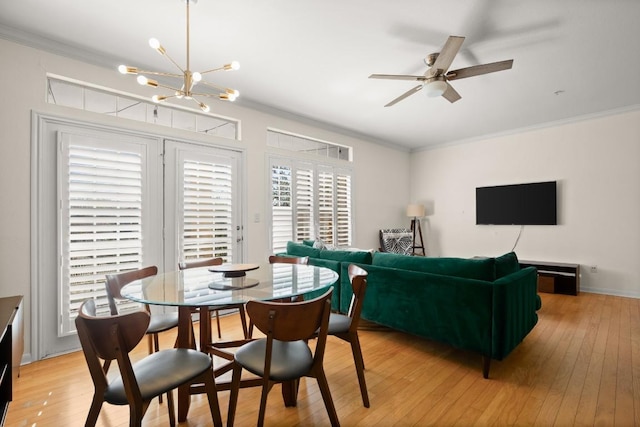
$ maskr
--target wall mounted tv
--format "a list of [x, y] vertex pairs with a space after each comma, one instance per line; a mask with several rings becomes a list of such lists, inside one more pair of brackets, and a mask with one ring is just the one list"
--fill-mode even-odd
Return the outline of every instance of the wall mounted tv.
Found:
[[476, 224], [499, 225], [557, 225], [557, 214], [556, 181], [485, 187], [476, 188]]

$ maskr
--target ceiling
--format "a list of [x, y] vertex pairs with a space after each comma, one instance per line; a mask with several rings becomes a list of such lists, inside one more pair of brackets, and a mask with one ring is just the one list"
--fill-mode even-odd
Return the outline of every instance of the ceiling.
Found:
[[[636, 0], [420, 0], [306, 0], [201, 0], [191, 7], [191, 70], [208, 70], [237, 59], [242, 67], [234, 72], [208, 74], [206, 80], [240, 90], [239, 105], [284, 111], [384, 143], [398, 145], [411, 150], [509, 132], [575, 118], [640, 107], [640, 1]], [[121, 63], [159, 71], [175, 71], [167, 60], [148, 47], [147, 40], [156, 36], [179, 65], [185, 65], [185, 3], [179, 0], [22, 0], [0, 2], [0, 37], [36, 44], [115, 69]], [[421, 75], [427, 70], [423, 57], [440, 50], [450, 34], [467, 37], [449, 70], [513, 58], [513, 69], [450, 82], [463, 98], [452, 104], [442, 98], [428, 98], [422, 90], [391, 107], [383, 106], [418, 83], [410, 81], [368, 79], [371, 73]]]

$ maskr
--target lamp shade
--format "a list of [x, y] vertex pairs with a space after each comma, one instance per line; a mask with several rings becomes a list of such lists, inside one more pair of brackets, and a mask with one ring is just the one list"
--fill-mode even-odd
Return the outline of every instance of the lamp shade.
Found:
[[424, 217], [425, 215], [425, 209], [424, 205], [420, 204], [411, 204], [407, 206], [407, 208], [406, 213], [408, 217]]

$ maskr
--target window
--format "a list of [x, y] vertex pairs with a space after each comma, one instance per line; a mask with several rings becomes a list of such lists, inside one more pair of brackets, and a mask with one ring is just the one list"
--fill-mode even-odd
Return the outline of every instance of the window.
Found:
[[330, 159], [335, 159], [339, 160], [352, 161], [352, 147], [337, 144], [330, 142], [320, 140], [273, 129], [268, 129], [267, 136], [267, 144], [269, 147], [292, 151], [301, 154]]
[[48, 75], [47, 99], [48, 103], [139, 121], [227, 138], [239, 140], [239, 122], [225, 117], [195, 111], [189, 108], [169, 103], [158, 104], [144, 100], [144, 98], [81, 82], [74, 81], [58, 76]]
[[270, 164], [272, 199], [272, 233], [271, 237], [272, 249], [274, 253], [285, 251], [287, 242], [320, 239], [326, 244], [338, 247], [347, 247], [351, 245], [352, 234], [351, 193], [351, 172], [346, 169], [304, 161], [273, 157]]

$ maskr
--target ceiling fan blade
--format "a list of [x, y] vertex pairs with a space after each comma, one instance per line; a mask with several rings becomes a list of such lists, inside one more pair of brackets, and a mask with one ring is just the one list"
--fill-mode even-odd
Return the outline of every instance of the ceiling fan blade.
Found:
[[402, 100], [413, 94], [418, 92], [419, 91], [423, 88], [422, 84], [415, 87], [404, 93], [387, 104], [386, 103], [385, 107], [389, 107], [392, 106]]
[[402, 75], [379, 74], [372, 74], [368, 77], [370, 78], [379, 79], [384, 79], [405, 80], [424, 80], [425, 78], [424, 76]]
[[[456, 36], [449, 36], [449, 37], [430, 70], [428, 74], [432, 77], [441, 74], [443, 74], [447, 71], [458, 52], [466, 37]], [[438, 70], [442, 70], [439, 73]]]
[[497, 62], [473, 66], [461, 69], [451, 71], [446, 74], [446, 80], [455, 80], [489, 73], [511, 69], [512, 68], [513, 60], [506, 60]]
[[453, 103], [461, 99], [461, 97], [457, 91], [448, 83], [447, 84], [447, 88], [443, 94], [442, 96], [450, 102]]

